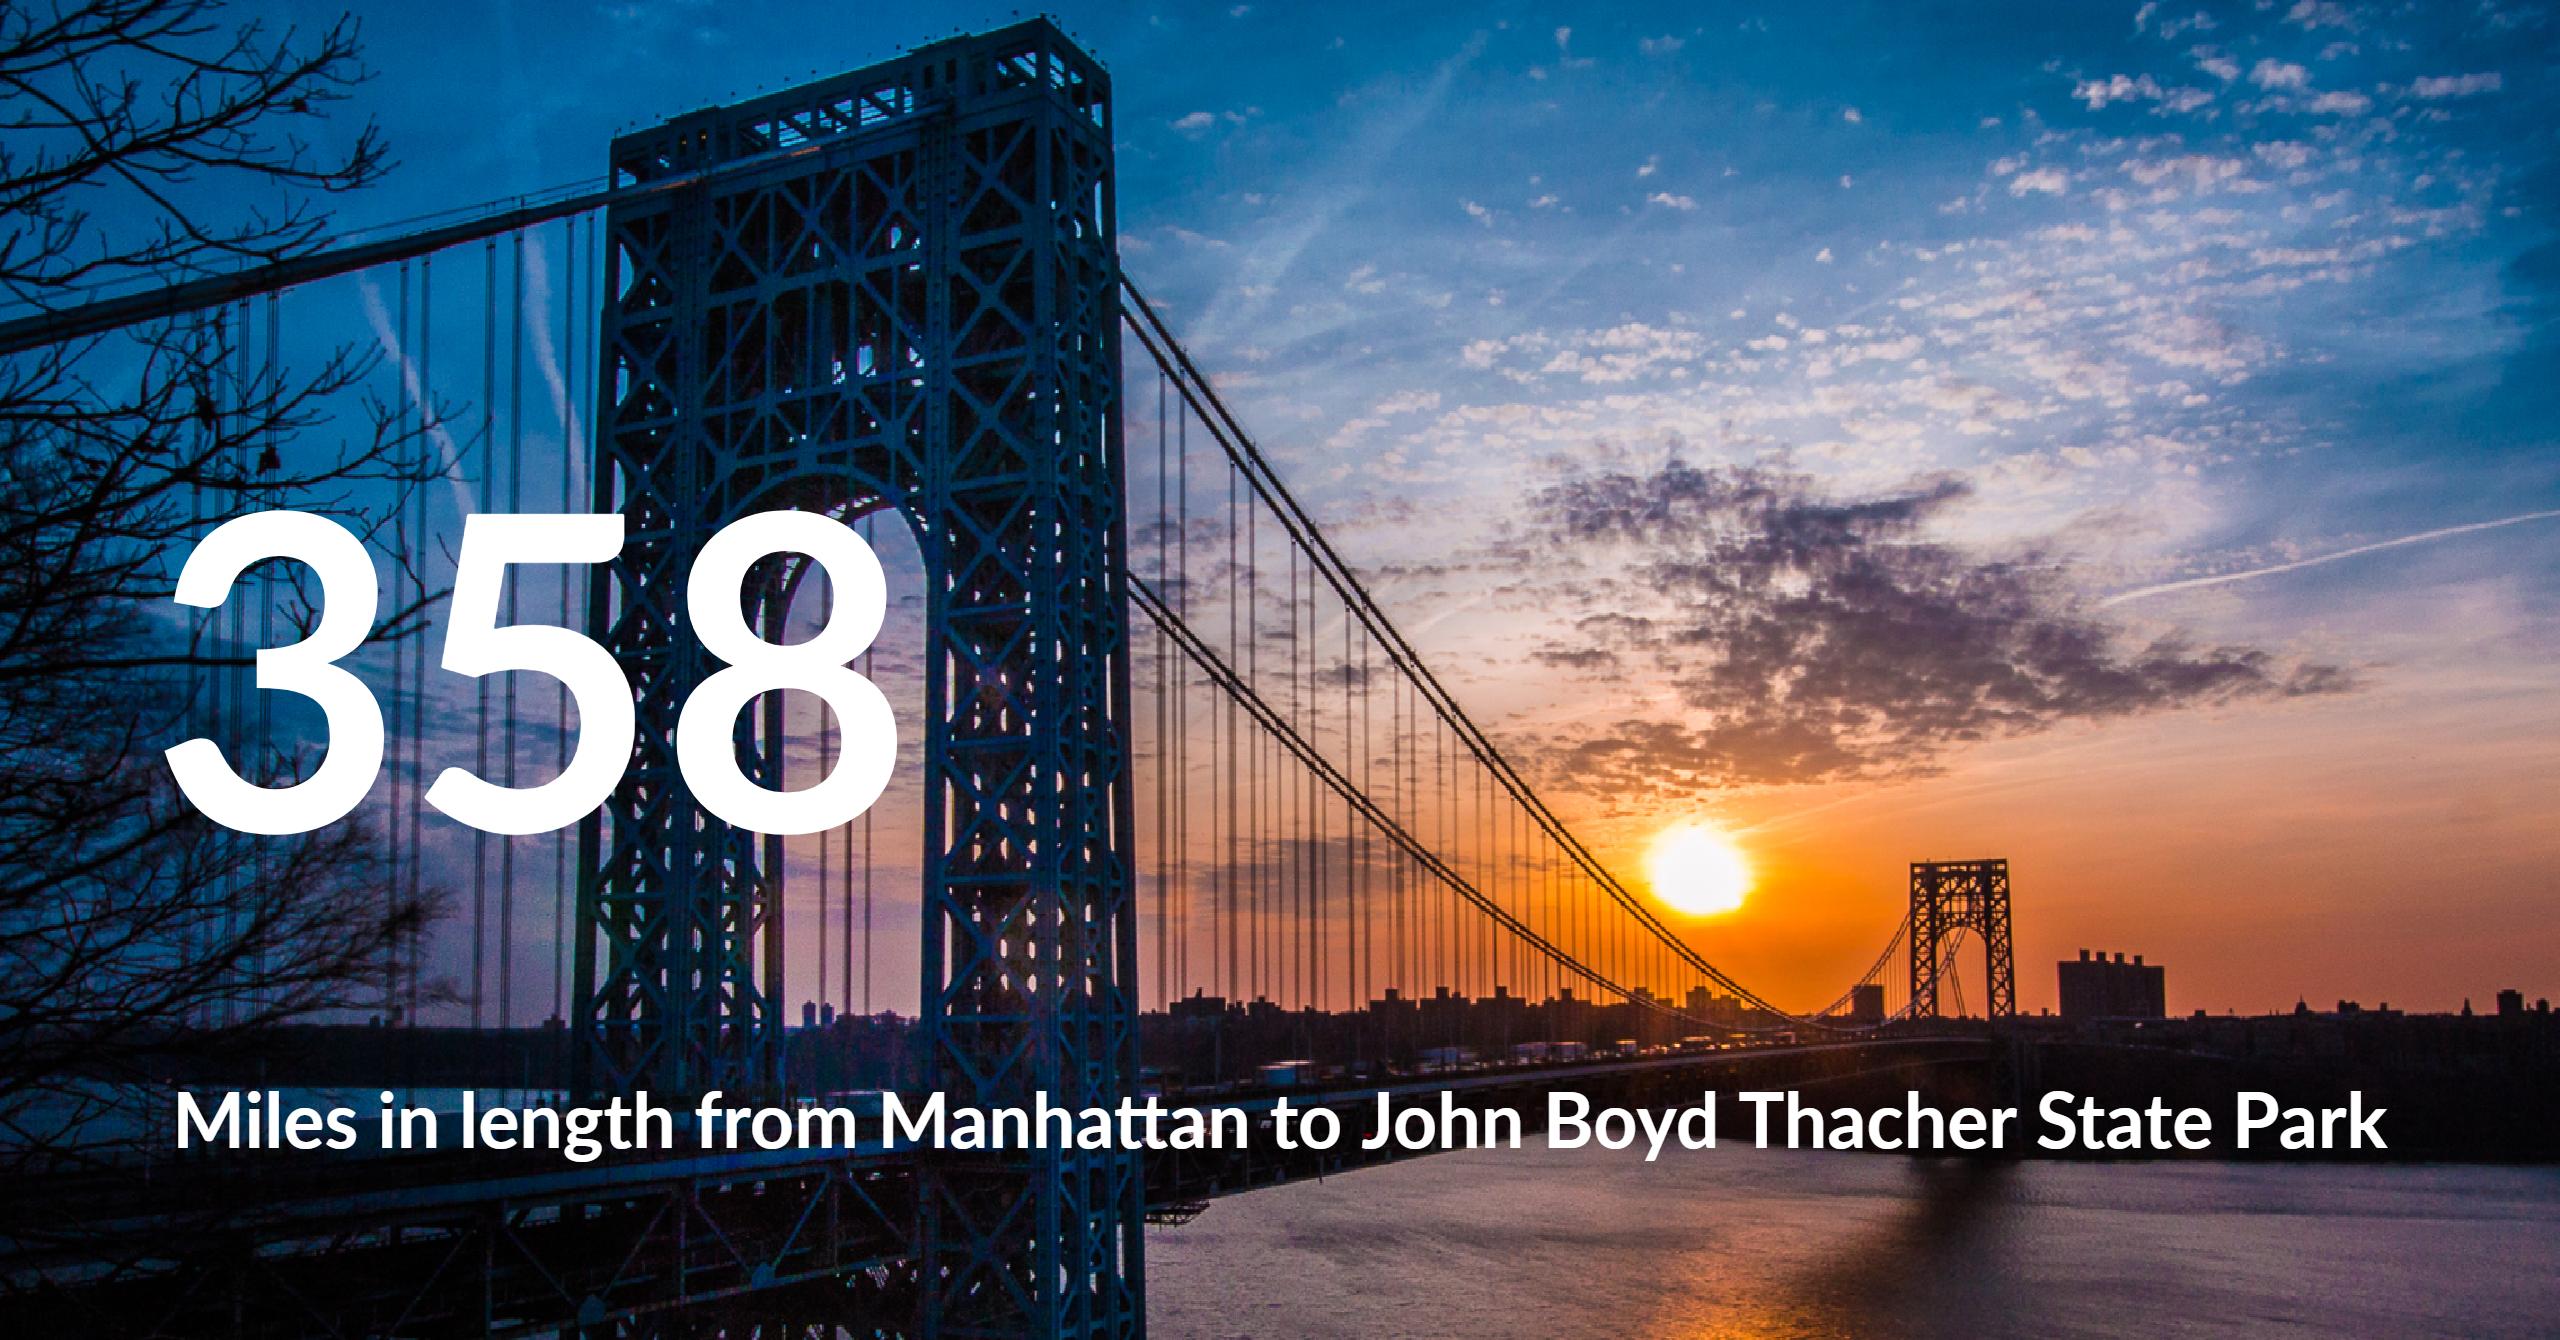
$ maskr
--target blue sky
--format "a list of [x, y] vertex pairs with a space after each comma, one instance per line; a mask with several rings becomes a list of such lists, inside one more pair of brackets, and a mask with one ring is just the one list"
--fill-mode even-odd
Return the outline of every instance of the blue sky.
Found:
[[[1976, 519], [1988, 535], [2048, 530], [2100, 504], [2148, 510], [2158, 541], [2116, 553], [2104, 576], [2128, 584], [2560, 504], [2546, 459], [2554, 175], [2549, 19], [2521, 7], [2283, 5], [2206, 8], [2090, 4], [1993, 8], [1608, 7], [1209, 7], [1060, 16], [1116, 73], [1126, 260], [1285, 451], [1356, 459], [1372, 486], [1400, 467], [1456, 483], [1468, 469], [1430, 456], [1499, 455], [1496, 488], [1516, 455], [1606, 441], [1635, 452], [1676, 442], [1702, 457], [1781, 449], [1879, 485], [1934, 468], [2008, 471], [2021, 487]], [[390, 217], [592, 175], [613, 129], [882, 56], [912, 42], [1016, 14], [961, 5], [855, 23], [829, 7], [676, 5], [388, 8], [364, 16], [380, 79], [368, 91], [404, 166], [348, 218]], [[2520, 534], [2475, 543], [2529, 558], [2550, 545]]]
[[[1511, 738], [1540, 741], [1552, 783], [1603, 842], [1628, 852], [1665, 821], [1704, 813], [1743, 834], [1775, 895], [1715, 932], [1744, 977], [1821, 981], [1892, 913], [1894, 863], [1955, 847], [2010, 850], [2047, 892], [2022, 954], [2137, 935], [2212, 1007], [2372, 988], [2444, 1006], [2560, 960], [2547, 909], [2559, 760], [2559, 471], [2551, 425], [2560, 378], [2560, 160], [2552, 68], [2560, 18], [2530, 4], [2231, 5], [1229, 6], [1065, 9], [1059, 17], [1115, 74], [1124, 258], [1397, 613]], [[594, 175], [614, 130], [858, 64], [1016, 11], [684, 4], [362, 9], [379, 79], [365, 91], [404, 166], [345, 217], [380, 221]], [[2269, 935], [2329, 927], [2280, 983], [2215, 932], [2253, 924]], [[1731, 648], [1780, 622], [1791, 642], [1766, 666]]]

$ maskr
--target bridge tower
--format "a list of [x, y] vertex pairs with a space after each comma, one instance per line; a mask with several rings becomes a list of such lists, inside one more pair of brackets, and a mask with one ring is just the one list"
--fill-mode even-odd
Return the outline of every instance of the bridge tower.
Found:
[[[596, 506], [625, 515], [629, 545], [594, 581], [591, 625], [632, 676], [639, 737], [622, 789], [582, 828], [575, 1010], [577, 1086], [589, 1093], [774, 1095], [782, 1090], [782, 842], [729, 827], [694, 802], [676, 768], [676, 715], [689, 690], [715, 669], [689, 633], [682, 600], [693, 554], [732, 518], [772, 509], [896, 514], [912, 527], [927, 575], [921, 1023], [929, 1082], [955, 1105], [1112, 1104], [1133, 1090], [1138, 1065], [1121, 440], [1112, 131], [1106, 73], [1050, 24], [1037, 20], [741, 104], [695, 112], [613, 143], [615, 183], [641, 193], [609, 209], [595, 456]], [[1055, 1337], [1141, 1334], [1141, 1172], [1134, 1156], [1055, 1150], [998, 1157], [928, 1156], [917, 1178], [918, 1331]], [[736, 726], [741, 767], [764, 786], [780, 785], [786, 744], [778, 695], [768, 695]], [[760, 565], [745, 599], [751, 624], [777, 636], [800, 560]]]
[[2009, 871], [2005, 860], [1914, 863], [1911, 867], [1909, 923], [1910, 965], [1910, 1017], [1939, 1018], [1939, 991], [1945, 955], [1942, 941], [1963, 929], [1975, 932], [1985, 949], [1986, 1016], [1996, 1019], [2013, 1017], [2016, 1012], [2011, 932]]

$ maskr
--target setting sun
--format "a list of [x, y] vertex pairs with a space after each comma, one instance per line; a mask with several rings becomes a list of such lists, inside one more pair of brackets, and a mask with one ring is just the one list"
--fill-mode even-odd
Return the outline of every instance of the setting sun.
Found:
[[1647, 872], [1656, 897], [1673, 910], [1695, 916], [1720, 914], [1740, 908], [1751, 885], [1751, 873], [1742, 852], [1723, 832], [1708, 824], [1688, 824], [1665, 831], [1656, 841], [1648, 857]]

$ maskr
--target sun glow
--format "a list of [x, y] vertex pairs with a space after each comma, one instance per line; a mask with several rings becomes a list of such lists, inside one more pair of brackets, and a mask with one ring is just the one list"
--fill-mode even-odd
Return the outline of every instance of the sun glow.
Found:
[[1751, 872], [1742, 851], [1721, 830], [1706, 824], [1687, 824], [1667, 830], [1657, 838], [1648, 856], [1647, 871], [1655, 896], [1668, 907], [1685, 915], [1708, 916], [1739, 910], [1751, 885]]

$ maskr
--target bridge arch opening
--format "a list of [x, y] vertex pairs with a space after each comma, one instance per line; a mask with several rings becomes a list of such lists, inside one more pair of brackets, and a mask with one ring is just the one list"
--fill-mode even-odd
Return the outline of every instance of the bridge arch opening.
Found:
[[[856, 486], [853, 492], [876, 500], [818, 508], [861, 533], [881, 561], [889, 597], [880, 633], [852, 667], [883, 690], [898, 720], [897, 759], [887, 788], [869, 810], [833, 829], [786, 839], [780, 882], [785, 930], [781, 976], [791, 1024], [818, 1024], [824, 1035], [790, 1048], [784, 1078], [795, 1091], [840, 1087], [843, 1080], [875, 1081], [895, 1042], [899, 1026], [872, 1020], [886, 1013], [913, 1020], [921, 1003], [916, 969], [921, 907], [927, 573], [912, 516]], [[816, 694], [782, 689], [786, 786], [799, 790], [833, 767], [842, 747], [833, 713]], [[815, 566], [793, 555], [780, 575], [781, 641], [802, 642], [824, 621], [833, 598], [832, 583]]]

